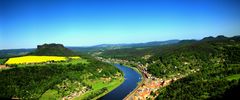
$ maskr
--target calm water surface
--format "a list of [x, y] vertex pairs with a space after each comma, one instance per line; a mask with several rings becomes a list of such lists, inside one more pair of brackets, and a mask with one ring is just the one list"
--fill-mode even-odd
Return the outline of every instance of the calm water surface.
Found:
[[125, 97], [132, 91], [137, 87], [137, 83], [141, 81], [141, 75], [134, 70], [125, 66], [119, 64], [115, 64], [115, 66], [121, 70], [124, 74], [125, 81], [118, 87], [104, 96], [99, 99], [100, 100], [121, 100]]

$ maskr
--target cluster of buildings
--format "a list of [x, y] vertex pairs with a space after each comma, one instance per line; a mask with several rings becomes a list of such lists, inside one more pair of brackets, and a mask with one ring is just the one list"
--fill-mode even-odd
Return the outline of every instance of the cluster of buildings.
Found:
[[134, 91], [125, 98], [127, 100], [145, 100], [149, 98], [150, 99], [154, 99], [159, 94], [157, 90], [160, 88], [165, 86], [176, 80], [177, 79], [162, 80], [164, 79], [157, 78], [153, 76], [147, 72], [147, 65], [143, 66], [145, 65], [140, 64], [139, 63], [138, 68], [141, 72], [143, 76], [143, 80], [141, 84], [134, 90], [136, 91]]
[[144, 80], [142, 85], [137, 88], [136, 91], [134, 91], [131, 95], [126, 98], [126, 100], [145, 100], [149, 98], [150, 99], [152, 99], [157, 98], [155, 97], [159, 94], [157, 90], [160, 88], [165, 86], [172, 82], [171, 78], [170, 80], [164, 80], [160, 79], [156, 78], [158, 79], [152, 79], [148, 78]]
[[130, 63], [135, 63], [132, 61], [124, 60], [118, 59], [114, 59], [110, 58], [106, 59], [101, 57], [96, 57], [96, 59], [97, 59], [104, 62], [111, 63], [125, 63], [123, 64]]
[[91, 89], [85, 86], [81, 88], [83, 89], [79, 90], [81, 91], [75, 92], [69, 95], [62, 98], [62, 100], [70, 100], [76, 98], [74, 97], [78, 97], [91, 90]]

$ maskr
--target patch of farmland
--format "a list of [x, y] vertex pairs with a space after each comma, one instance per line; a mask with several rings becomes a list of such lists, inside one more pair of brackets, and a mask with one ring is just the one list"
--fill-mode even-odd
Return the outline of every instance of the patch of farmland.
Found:
[[[11, 58], [6, 62], [4, 63], [7, 64], [22, 64], [37, 63], [42, 63], [52, 61], [66, 61], [68, 59], [68, 57], [56, 56], [24, 56], [20, 57], [17, 57]], [[74, 59], [80, 59], [80, 57], [70, 57], [69, 58]]]

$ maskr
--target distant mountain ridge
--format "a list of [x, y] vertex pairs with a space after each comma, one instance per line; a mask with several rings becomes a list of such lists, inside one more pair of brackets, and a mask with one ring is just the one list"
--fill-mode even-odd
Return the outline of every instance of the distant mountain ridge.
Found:
[[58, 44], [52, 43], [53, 44], [48, 44], [38, 45], [36, 50], [29, 54], [30, 55], [34, 55], [49, 56], [71, 56], [76, 55], [76, 53], [72, 51], [67, 48], [65, 48], [62, 44]]
[[[149, 47], [138, 47], [130, 48], [116, 49], [101, 51], [101, 56], [112, 58], [125, 59], [130, 59], [130, 58], [134, 59], [138, 57], [142, 57], [145, 55], [172, 55], [172, 53], [176, 52], [181, 53], [181, 51], [187, 52], [191, 52], [196, 53], [196, 52], [200, 54], [200, 52], [204, 52], [204, 54], [208, 54], [210, 52], [214, 52], [216, 50], [212, 46], [219, 44], [225, 44], [231, 42], [239, 42], [240, 38], [240, 36], [228, 37], [222, 36], [218, 36], [216, 37], [207, 37], [200, 40], [193, 40], [195, 39], [189, 40], [182, 40], [177, 43], [173, 44], [166, 45], [162, 45]], [[211, 53], [213, 54], [215, 53]]]
[[34, 51], [36, 49], [10, 49], [6, 50], [0, 50], [0, 58], [6, 58], [16, 56], [25, 55], [29, 53], [30, 52]]
[[120, 44], [103, 44], [92, 46], [95, 47], [105, 47], [120, 46], [135, 47], [150, 46], [155, 46], [159, 45], [172, 44], [177, 43], [181, 40], [174, 39], [176, 40], [159, 41], [157, 41], [142, 43], [132, 43], [126, 44], [128, 43]]
[[[123, 48], [140, 47], [155, 46], [171, 44], [184, 43], [191, 43], [199, 41], [207, 41], [216, 40], [220, 39], [220, 40], [224, 39], [229, 38], [222, 35], [220, 35], [216, 37], [209, 36], [211, 37], [206, 37], [200, 40], [191, 39], [189, 40], [180, 40], [174, 39], [176, 40], [160, 41], [156, 41], [143, 43], [139, 43], [121, 44], [102, 44], [93, 46], [85, 47], [78, 46], [74, 47], [64, 47], [66, 48], [70, 50], [74, 51], [85, 52], [85, 53], [92, 52], [99, 50], [119, 49]], [[15, 56], [23, 55], [31, 52], [35, 50], [37, 50], [33, 48], [31, 49], [16, 49], [0, 50], [0, 58], [10, 57]], [[239, 34], [238, 36], [230, 37], [233, 39], [238, 39], [240, 38]], [[69, 52], [68, 50], [66, 51]], [[48, 55], [50, 55], [49, 53]]]
[[118, 49], [125, 48], [140, 47], [144, 47], [157, 46], [170, 44], [174, 44], [180, 42], [180, 40], [175, 39], [173, 40], [161, 41], [157, 41], [142, 43], [131, 43], [127, 44], [129, 43], [115, 44], [103, 44], [87, 47], [67, 47], [70, 49], [74, 51], [87, 52], [92, 52], [101, 50], [105, 50]]

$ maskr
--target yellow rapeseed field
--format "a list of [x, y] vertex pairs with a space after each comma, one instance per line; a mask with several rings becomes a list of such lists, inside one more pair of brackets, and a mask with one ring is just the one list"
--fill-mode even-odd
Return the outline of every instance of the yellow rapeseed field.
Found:
[[[36, 63], [40, 63], [50, 61], [66, 61], [67, 59], [67, 57], [55, 56], [24, 56], [20, 57], [17, 57], [11, 58], [4, 64], [21, 64]], [[80, 59], [80, 57], [70, 57], [68, 58], [76, 59]]]

